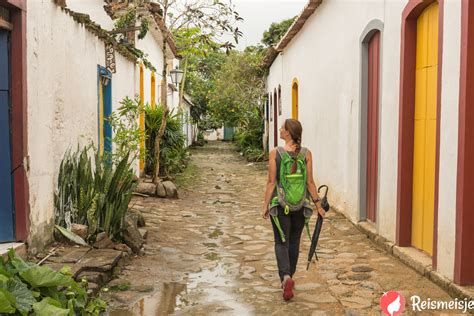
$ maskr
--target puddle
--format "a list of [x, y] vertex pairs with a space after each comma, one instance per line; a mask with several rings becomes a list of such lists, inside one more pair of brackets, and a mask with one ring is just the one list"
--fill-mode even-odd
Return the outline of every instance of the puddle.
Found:
[[109, 312], [108, 315], [113, 316], [137, 316], [160, 315], [166, 315], [171, 314], [175, 311], [178, 300], [178, 295], [185, 290], [186, 286], [185, 284], [173, 282], [174, 283], [165, 283], [161, 290], [152, 295], [144, 297], [130, 307], [119, 307]]
[[231, 276], [231, 272], [226, 264], [222, 263], [218, 263], [216, 267], [212, 269], [207, 269], [197, 273], [189, 274], [188, 289], [189, 293], [195, 290], [203, 289], [206, 295], [206, 297], [200, 299], [200, 305], [209, 304], [215, 304], [232, 309], [232, 315], [251, 315], [251, 309], [244, 304], [237, 301], [235, 296], [231, 292], [236, 286], [232, 281]]
[[208, 305], [217, 306], [221, 309], [227, 310], [233, 315], [250, 315], [252, 311], [249, 307], [238, 301], [232, 292], [237, 287], [232, 281], [231, 271], [228, 264], [220, 263], [215, 268], [207, 269], [197, 273], [192, 273], [188, 275], [188, 284], [174, 282], [170, 283], [165, 283], [159, 291], [152, 295], [146, 296], [131, 306], [117, 308], [109, 312], [109, 316], [137, 316], [160, 315], [166, 315], [181, 311], [186, 312], [186, 308], [197, 308], [200, 313], [206, 311]]

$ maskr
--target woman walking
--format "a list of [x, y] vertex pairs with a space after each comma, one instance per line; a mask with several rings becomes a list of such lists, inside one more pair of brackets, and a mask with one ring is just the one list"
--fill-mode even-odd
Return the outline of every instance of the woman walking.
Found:
[[[289, 211], [288, 207], [283, 208], [279, 203], [273, 203], [278, 195], [277, 188], [281, 188], [280, 169], [282, 161], [282, 156], [288, 154], [293, 158], [297, 158], [299, 154], [304, 155], [303, 168], [295, 162], [290, 173], [295, 173], [297, 169], [306, 169], [306, 189], [316, 207], [317, 211], [324, 217], [325, 213], [321, 206], [315, 183], [313, 178], [312, 161], [312, 153], [307, 149], [301, 147], [302, 127], [299, 121], [292, 119], [288, 119], [281, 125], [279, 137], [285, 141], [285, 146], [276, 148], [271, 151], [269, 157], [269, 162], [268, 179], [265, 192], [264, 207], [262, 214], [264, 219], [268, 219], [271, 212], [271, 220], [274, 232], [275, 246], [275, 251], [279, 274], [283, 290], [283, 299], [288, 300], [293, 297], [293, 288], [295, 283], [292, 278], [295, 272], [299, 254], [300, 238], [305, 225], [306, 217], [311, 216], [311, 212], [306, 203], [299, 209]], [[276, 206], [270, 207], [270, 203]]]

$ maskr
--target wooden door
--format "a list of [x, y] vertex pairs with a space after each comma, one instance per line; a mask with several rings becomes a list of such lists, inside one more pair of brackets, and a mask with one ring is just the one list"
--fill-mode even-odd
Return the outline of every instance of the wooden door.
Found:
[[10, 97], [10, 32], [0, 29], [0, 149], [0, 238], [0, 242], [5, 242], [14, 241], [14, 220], [13, 216], [14, 212], [13, 193], [12, 167], [10, 127], [10, 110], [11, 106]]
[[103, 67], [99, 67], [98, 72], [99, 106], [99, 148], [101, 154], [112, 154], [112, 129], [110, 124], [107, 118], [112, 114], [112, 77], [110, 72]]
[[278, 107], [277, 94], [275, 90], [273, 99], [274, 117], [274, 147], [277, 147], [278, 145], [279, 132], [278, 131]]
[[299, 105], [299, 90], [298, 92], [299, 87], [298, 83], [295, 79], [292, 85], [292, 118], [297, 120], [298, 119]]
[[379, 85], [380, 63], [380, 33], [378, 30], [370, 40], [368, 44], [368, 72], [367, 76], [368, 80], [368, 89], [367, 98], [368, 102], [367, 119], [367, 187], [366, 191], [367, 211], [367, 219], [376, 223], [377, 191], [378, 167], [378, 139], [379, 95]]
[[432, 251], [434, 227], [434, 209], [435, 175], [437, 103], [438, 44], [438, 4], [436, 1], [423, 11], [417, 21], [416, 75], [414, 138], [413, 194], [412, 215], [412, 245], [432, 255]]

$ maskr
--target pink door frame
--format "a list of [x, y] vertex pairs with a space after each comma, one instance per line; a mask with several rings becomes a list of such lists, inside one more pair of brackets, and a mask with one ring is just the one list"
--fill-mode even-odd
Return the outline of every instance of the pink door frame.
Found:
[[472, 88], [474, 84], [474, 2], [467, 0], [462, 0], [461, 23], [461, 46], [459, 116], [458, 147], [457, 195], [456, 198], [456, 236], [455, 247], [454, 280], [457, 284], [464, 285], [474, 285], [474, 271], [472, 268], [474, 265], [474, 235], [471, 230], [474, 225], [474, 201], [471, 196], [474, 189], [474, 166], [472, 162], [474, 159], [474, 131], [472, 127], [474, 123], [474, 91]]
[[27, 102], [26, 39], [26, 6], [27, 0], [0, 0], [0, 5], [9, 9], [13, 26], [11, 33], [11, 80], [12, 84], [11, 89], [12, 115], [11, 119], [12, 133], [12, 158], [14, 190], [15, 218], [15, 237], [17, 241], [27, 241], [29, 230], [29, 214], [30, 210], [29, 201], [29, 189], [27, 175], [26, 175], [28, 159], [27, 158]]

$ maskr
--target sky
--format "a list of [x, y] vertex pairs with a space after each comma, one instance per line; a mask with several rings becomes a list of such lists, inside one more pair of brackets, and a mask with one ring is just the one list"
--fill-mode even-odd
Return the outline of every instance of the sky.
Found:
[[236, 10], [244, 20], [238, 27], [243, 32], [243, 36], [239, 40], [238, 49], [241, 50], [250, 45], [254, 45], [260, 42], [264, 31], [269, 27], [272, 22], [278, 22], [299, 15], [308, 1], [306, 0], [232, 0]]

